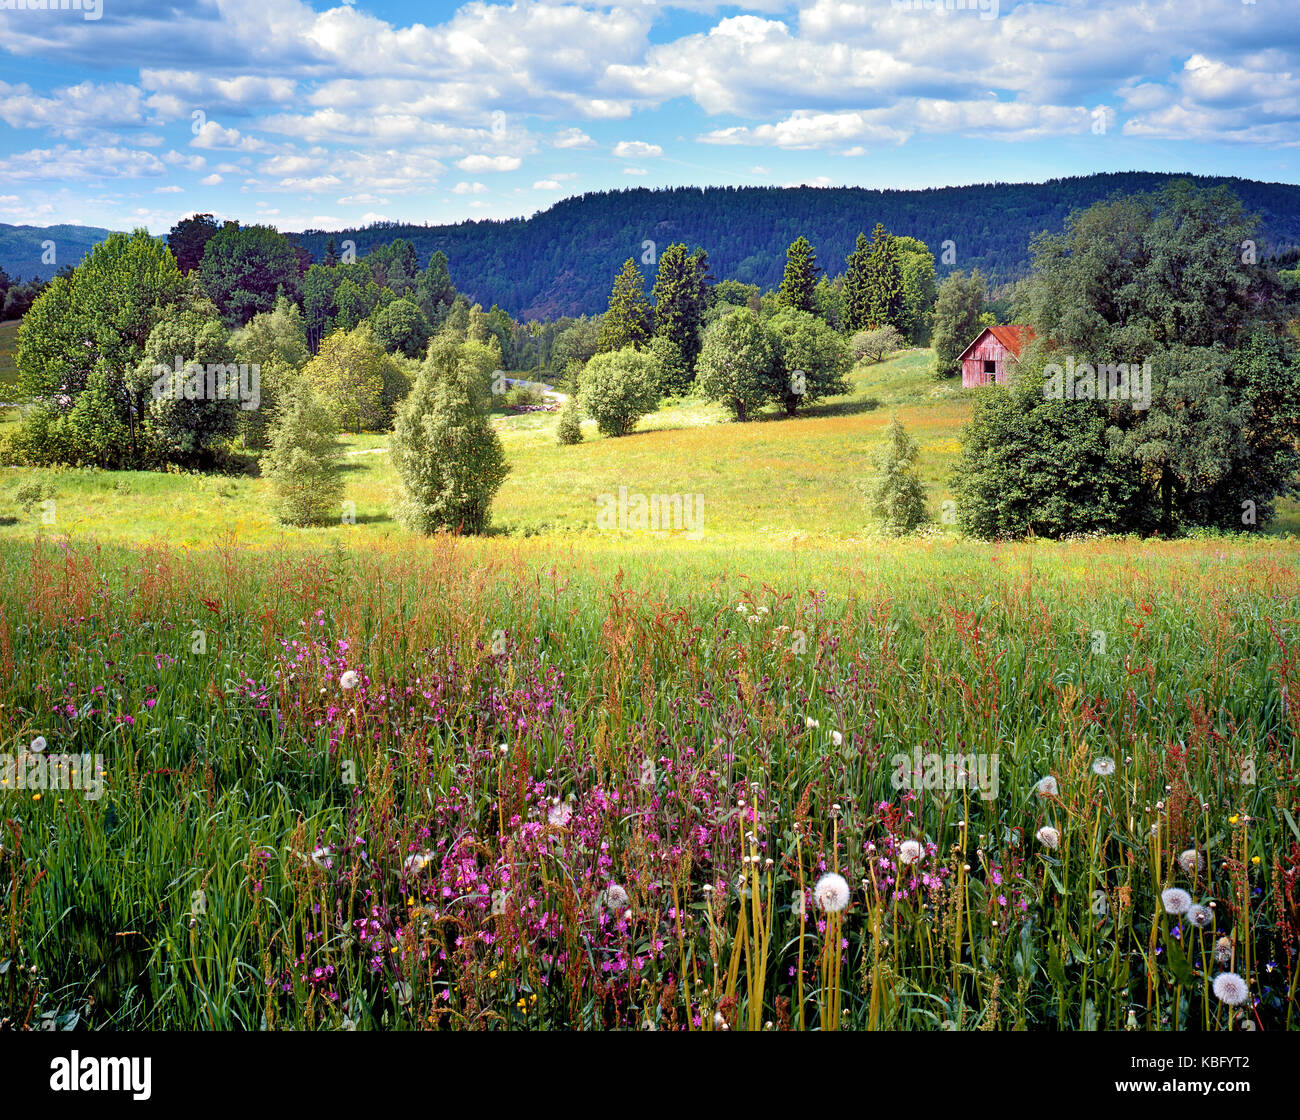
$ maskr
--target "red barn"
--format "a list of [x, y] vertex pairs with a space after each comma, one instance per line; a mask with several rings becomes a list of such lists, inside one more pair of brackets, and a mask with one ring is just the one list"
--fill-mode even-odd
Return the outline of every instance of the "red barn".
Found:
[[962, 373], [962, 388], [969, 388], [994, 382], [1003, 383], [1007, 380], [1008, 361], [1017, 361], [1024, 346], [1035, 337], [1033, 330], [1026, 325], [1012, 324], [985, 328], [968, 346], [959, 357]]

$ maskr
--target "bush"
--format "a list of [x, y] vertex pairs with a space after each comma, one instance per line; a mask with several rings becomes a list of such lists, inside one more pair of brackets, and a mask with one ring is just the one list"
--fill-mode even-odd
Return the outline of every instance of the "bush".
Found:
[[581, 428], [582, 413], [576, 395], [570, 395], [563, 406], [557, 428], [557, 442], [561, 445], [575, 445], [581, 443], [584, 439]]
[[965, 532], [987, 539], [1034, 535], [1056, 538], [1071, 534], [1127, 531], [1138, 527], [1143, 512], [1139, 465], [1107, 436], [1105, 417], [1093, 402], [1045, 399], [1040, 381], [1027, 375], [1008, 386], [992, 385], [973, 391], [972, 415], [962, 434], [962, 450], [953, 479], [958, 522]]
[[850, 388], [845, 376], [852, 365], [852, 355], [842, 336], [825, 322], [812, 313], [785, 308], [764, 324], [775, 358], [772, 395], [792, 416], [800, 406], [828, 397], [847, 393]]
[[631, 432], [642, 417], [656, 409], [660, 398], [660, 366], [652, 354], [627, 347], [620, 350], [595, 355], [587, 364], [582, 375], [581, 408], [595, 420], [601, 433], [608, 436], [622, 436]]
[[696, 370], [696, 390], [704, 399], [721, 403], [740, 421], [746, 420], [771, 398], [778, 363], [770, 340], [757, 314], [745, 309], [729, 313], [708, 328]]
[[399, 408], [390, 445], [392, 458], [403, 487], [396, 514], [401, 524], [426, 535], [440, 529], [479, 534], [488, 528], [492, 500], [508, 473], [502, 446], [488, 416], [489, 392], [478, 357], [452, 335], [445, 334], [437, 337], [410, 393]]
[[887, 443], [877, 460], [878, 475], [871, 491], [870, 502], [873, 513], [881, 520], [886, 533], [901, 535], [912, 532], [925, 520], [925, 489], [915, 470], [919, 448], [895, 416], [887, 432]]
[[379, 431], [391, 427], [396, 407], [409, 390], [409, 383], [401, 363], [383, 349], [367, 327], [363, 326], [349, 332], [335, 331], [326, 338], [303, 372], [341, 427], [358, 432], [364, 430]]
[[861, 331], [853, 335], [850, 345], [855, 360], [869, 360], [874, 363], [882, 360], [887, 355], [903, 349], [905, 341], [899, 331], [891, 325], [876, 329]]
[[331, 412], [320, 400], [309, 382], [299, 376], [286, 386], [282, 394], [279, 421], [273, 432], [271, 449], [263, 467], [272, 484], [276, 516], [282, 523], [300, 526], [326, 524], [338, 519], [344, 483], [340, 472], [342, 449], [337, 440], [337, 428]]

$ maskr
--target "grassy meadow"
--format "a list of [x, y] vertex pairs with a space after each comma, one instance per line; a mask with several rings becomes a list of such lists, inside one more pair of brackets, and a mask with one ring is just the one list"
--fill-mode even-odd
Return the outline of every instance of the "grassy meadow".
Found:
[[[413, 538], [389, 517], [394, 477], [381, 436], [348, 437], [348, 488], [357, 524], [285, 531], [269, 515], [265, 484], [256, 478], [7, 469], [0, 516], [0, 759], [80, 755], [103, 762], [100, 795], [0, 775], [0, 1014], [10, 1025], [208, 1029], [1293, 1030], [1300, 976], [1300, 567], [1293, 506], [1270, 536], [988, 544], [959, 538], [945, 526], [908, 541], [877, 537], [862, 499], [872, 454], [895, 411], [921, 446], [921, 470], [938, 513], [966, 408], [959, 391], [929, 377], [930, 353], [918, 350], [854, 372], [852, 393], [793, 419], [729, 425], [711, 406], [671, 401], [628, 438], [555, 447], [555, 414], [528, 413], [499, 421], [512, 472], [494, 507], [494, 533], [482, 539]], [[703, 539], [596, 531], [596, 496], [623, 485], [644, 493], [704, 494]], [[17, 484], [37, 477], [56, 488], [53, 525], [12, 503]]]

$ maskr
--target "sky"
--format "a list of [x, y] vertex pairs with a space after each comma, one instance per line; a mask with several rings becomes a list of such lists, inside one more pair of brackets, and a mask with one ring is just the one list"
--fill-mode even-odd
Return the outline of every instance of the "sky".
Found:
[[1300, 0], [802, 0], [762, 0], [743, 6], [700, 0], [669, 2], [468, 2], [242, 0], [0, 0], [0, 223], [47, 225], [66, 222], [165, 233], [179, 218], [198, 211], [288, 230], [344, 228], [382, 220], [438, 223], [528, 215], [582, 192], [644, 186], [797, 184], [913, 188], [997, 181], [1033, 181], [1110, 170], [1181, 171], [1300, 183]]

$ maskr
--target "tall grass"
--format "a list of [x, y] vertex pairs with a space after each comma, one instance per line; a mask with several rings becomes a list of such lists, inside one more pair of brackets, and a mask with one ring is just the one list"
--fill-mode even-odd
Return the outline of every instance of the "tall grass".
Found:
[[[35, 542], [0, 545], [0, 751], [19, 752], [40, 734], [53, 750], [102, 754], [108, 783], [99, 801], [65, 790], [0, 792], [0, 1013], [11, 1023], [170, 1028], [1103, 1029], [1282, 1029], [1295, 1025], [1300, 839], [1297, 794], [1298, 556], [1288, 542], [1087, 542], [990, 546], [945, 542], [756, 546], [431, 540], [350, 551], [131, 548]], [[896, 754], [997, 755], [997, 797], [969, 788], [897, 789]], [[1206, 929], [1164, 909], [1160, 892], [1173, 885], [1213, 908]], [[843, 874], [853, 893], [843, 912], [820, 910], [812, 888], [828, 872]], [[1225, 970], [1241, 975], [1251, 999], [1231, 1008], [1208, 989]]]

